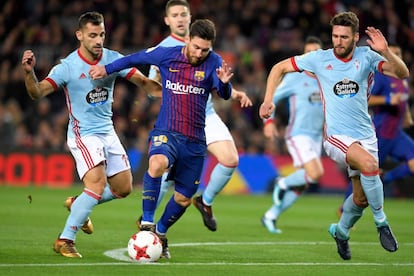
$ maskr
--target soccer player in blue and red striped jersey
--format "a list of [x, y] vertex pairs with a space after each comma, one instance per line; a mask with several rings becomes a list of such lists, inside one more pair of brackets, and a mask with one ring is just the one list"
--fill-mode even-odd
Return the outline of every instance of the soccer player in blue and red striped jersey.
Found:
[[365, 208], [370, 206], [381, 244], [386, 251], [395, 252], [398, 248], [398, 244], [390, 228], [383, 206], [384, 202], [383, 185], [379, 176], [378, 153], [377, 139], [371, 118], [368, 112], [368, 99], [375, 71], [394, 75], [399, 78], [406, 78], [409, 74], [409, 70], [402, 60], [389, 49], [388, 44], [380, 30], [369, 26], [365, 32], [368, 37], [367, 42], [370, 47], [364, 46], [360, 47], [356, 46], [359, 39], [359, 18], [352, 12], [343, 12], [337, 14], [331, 19], [333, 48], [326, 50], [319, 50], [310, 52], [304, 55], [292, 57], [284, 60], [275, 65], [268, 76], [265, 97], [259, 111], [261, 118], [269, 118], [275, 107], [272, 101], [274, 91], [279, 84], [281, 78], [285, 73], [304, 70], [314, 73], [318, 79], [325, 116], [324, 137], [324, 148], [328, 156], [339, 164], [347, 167], [349, 175], [353, 183], [353, 193], [345, 201], [342, 215], [338, 223], [331, 224], [328, 231], [335, 240], [338, 253], [342, 259], [347, 260], [351, 259], [351, 254], [348, 242], [350, 230], [362, 215]]
[[[200, 19], [191, 24], [189, 39], [185, 46], [169, 47], [159, 46], [140, 51], [115, 61], [105, 66], [92, 66], [89, 73], [93, 79], [98, 79], [138, 64], [144, 64], [155, 65], [159, 68], [163, 87], [161, 108], [154, 127], [149, 136], [149, 167], [143, 179], [143, 216], [140, 229], [155, 231], [163, 243], [163, 257], [170, 258], [166, 235], [168, 229], [180, 218], [191, 203], [191, 199], [198, 189], [206, 151], [205, 124], [207, 100], [211, 92], [216, 92], [221, 98], [230, 99], [232, 88], [230, 80], [233, 75], [230, 68], [212, 48], [216, 33], [214, 23], [206, 19]], [[170, 169], [169, 177], [175, 181], [175, 190], [155, 228], [154, 216], [161, 184], [161, 178], [166, 169]]]

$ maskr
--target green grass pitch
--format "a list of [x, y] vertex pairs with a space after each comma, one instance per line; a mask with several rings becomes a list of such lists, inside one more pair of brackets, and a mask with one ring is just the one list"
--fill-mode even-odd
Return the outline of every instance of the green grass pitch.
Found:
[[414, 275], [414, 199], [385, 199], [385, 209], [391, 226], [398, 239], [400, 248], [396, 253], [388, 253], [380, 246], [370, 209], [366, 209], [364, 215], [351, 233], [350, 245], [353, 258], [349, 261], [344, 261], [337, 255], [335, 243], [327, 231], [329, 224], [338, 220], [336, 210], [342, 200], [342, 195], [305, 194], [295, 205], [280, 217], [278, 227], [282, 229], [282, 234], [271, 234], [260, 224], [260, 218], [270, 205], [271, 195], [220, 195], [216, 200], [213, 207], [218, 223], [218, 230], [212, 233], [203, 225], [200, 214], [193, 206], [189, 207], [183, 217], [170, 230], [168, 235], [172, 259], [168, 260], [162, 259], [154, 264], [139, 264], [126, 261], [126, 246], [130, 236], [136, 231], [135, 220], [140, 215], [141, 205], [141, 194], [138, 188], [127, 198], [96, 206], [91, 215], [95, 230], [91, 236], [80, 232], [77, 236], [77, 248], [82, 255], [83, 259], [67, 259], [53, 252], [52, 245], [65, 222], [68, 212], [63, 206], [64, 199], [68, 196], [77, 194], [82, 190], [80, 185], [70, 189], [52, 189], [31, 187], [19, 188], [0, 186], [0, 275], [270, 275]]

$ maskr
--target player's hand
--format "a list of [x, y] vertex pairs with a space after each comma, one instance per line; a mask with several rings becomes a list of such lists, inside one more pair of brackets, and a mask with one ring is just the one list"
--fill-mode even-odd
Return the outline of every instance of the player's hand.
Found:
[[261, 119], [268, 119], [274, 111], [275, 110], [275, 106], [273, 102], [263, 102], [261, 106], [260, 107], [259, 111], [259, 115]]
[[25, 50], [23, 54], [21, 64], [24, 71], [24, 72], [29, 73], [32, 71], [33, 71], [34, 65], [35, 67], [36, 59], [34, 53], [30, 50]]
[[240, 104], [242, 108], [249, 107], [253, 105], [251, 100], [244, 91], [239, 91], [233, 88], [232, 93], [232, 98], [236, 100], [239, 100]]
[[227, 63], [224, 61], [223, 60], [222, 66], [216, 69], [216, 72], [219, 79], [224, 83], [228, 83], [233, 75], [235, 73], [231, 72], [231, 67], [229, 67]]
[[368, 45], [374, 50], [380, 53], [384, 53], [388, 48], [388, 44], [385, 38], [380, 30], [373, 27], [367, 27], [366, 31], [365, 31], [369, 38], [367, 40]]
[[90, 77], [94, 80], [103, 78], [107, 76], [107, 73], [105, 67], [101, 65], [92, 65], [89, 71], [89, 73]]
[[264, 124], [263, 131], [264, 136], [272, 141], [274, 141], [276, 136], [277, 138], [279, 135], [279, 134], [275, 125], [273, 121], [269, 122], [267, 122]]

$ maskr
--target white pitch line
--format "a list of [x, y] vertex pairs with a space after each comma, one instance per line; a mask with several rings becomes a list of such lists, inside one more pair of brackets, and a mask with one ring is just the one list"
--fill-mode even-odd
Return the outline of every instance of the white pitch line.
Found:
[[[345, 262], [333, 263], [311, 262], [301, 262], [293, 263], [291, 262], [287, 263], [283, 262], [269, 263], [250, 263], [226, 262], [190, 263], [173, 263], [169, 262], [155, 263], [138, 263], [131, 261], [127, 255], [127, 248], [121, 248], [105, 251], [103, 255], [122, 262], [81, 263], [70, 263], [48, 264], [0, 264], [0, 268], [5, 267], [57, 267], [64, 266], [68, 267], [73, 266], [73, 267], [88, 266], [111, 266], [140, 265], [174, 266], [244, 266], [414, 266], [414, 263], [389, 263], [385, 264], [381, 263], [361, 263]], [[198, 242], [196, 243], [184, 243], [170, 244], [171, 247], [211, 246], [248, 245], [325, 245], [332, 244], [332, 242], [204, 242], [206, 243]], [[350, 242], [350, 244], [367, 245], [378, 245], [378, 242]], [[414, 246], [414, 243], [403, 243], [402, 246]]]

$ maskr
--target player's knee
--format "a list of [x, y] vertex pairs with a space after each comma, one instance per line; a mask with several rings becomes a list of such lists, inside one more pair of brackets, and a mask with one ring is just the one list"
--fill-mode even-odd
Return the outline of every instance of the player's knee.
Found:
[[150, 157], [149, 162], [148, 172], [151, 177], [161, 177], [167, 168], [168, 166], [168, 159], [167, 157], [163, 155], [158, 154]]
[[413, 173], [414, 171], [414, 157], [412, 160], [411, 158], [408, 162], [408, 165], [411, 172]]
[[353, 200], [356, 206], [357, 205], [358, 207], [365, 208], [368, 206], [368, 202], [366, 196], [363, 194], [354, 194], [353, 196]]
[[174, 201], [181, 206], [187, 208], [191, 203], [191, 198], [189, 198], [185, 196], [180, 193], [176, 192], [174, 192]]
[[233, 168], [237, 167], [239, 163], [239, 156], [236, 154], [229, 154], [231, 155], [222, 156], [218, 158], [218, 162], [224, 166], [226, 167]]
[[309, 172], [307, 172], [308, 177], [310, 178], [310, 182], [313, 183], [314, 183], [318, 182], [323, 175], [323, 170], [313, 170]]
[[125, 187], [122, 187], [122, 188], [119, 192], [115, 193], [118, 198], [124, 198], [128, 196], [132, 191], [132, 184], [130, 185], [125, 185]]
[[378, 163], [376, 159], [372, 157], [368, 157], [370, 158], [366, 158], [362, 163], [362, 167], [360, 170], [363, 174], [370, 175], [374, 174], [379, 173], [379, 167]]

